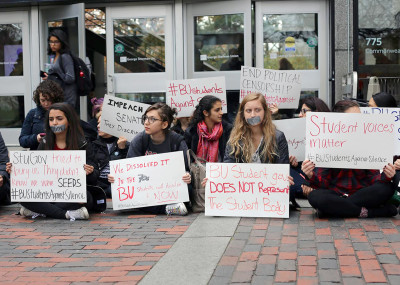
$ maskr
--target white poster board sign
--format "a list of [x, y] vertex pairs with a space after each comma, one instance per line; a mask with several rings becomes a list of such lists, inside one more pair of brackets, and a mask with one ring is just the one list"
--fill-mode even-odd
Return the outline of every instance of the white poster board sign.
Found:
[[86, 151], [10, 151], [10, 161], [12, 164], [12, 170], [10, 179], [11, 185], [11, 202], [86, 202], [86, 173], [83, 167], [86, 162]]
[[141, 103], [119, 98], [113, 96], [105, 95], [103, 104], [102, 111], [100, 126], [101, 131], [117, 137], [123, 136], [130, 142], [136, 135], [138, 133], [144, 130], [141, 120], [142, 116], [146, 110], [150, 105]]
[[301, 76], [299, 72], [294, 70], [274, 70], [242, 66], [241, 70], [240, 89], [240, 103], [246, 95], [253, 92], [257, 92], [263, 94], [266, 100], [269, 105], [274, 103], [278, 105], [280, 109], [298, 109], [301, 89]]
[[393, 108], [367, 107], [361, 107], [360, 109], [362, 113], [369, 114], [388, 114], [392, 116], [392, 121], [394, 124], [395, 129], [394, 132], [395, 133], [394, 140], [394, 155], [400, 155], [400, 108]]
[[304, 161], [305, 157], [306, 131], [306, 122], [305, 118], [297, 118], [293, 119], [279, 120], [274, 120], [273, 122], [278, 130], [282, 131], [285, 135], [288, 144], [289, 154], [296, 157], [297, 161]]
[[393, 120], [391, 115], [372, 116], [368, 114], [344, 113], [324, 113], [320, 112], [316, 113], [308, 112], [306, 119], [306, 158], [314, 162], [317, 167], [357, 169], [381, 169], [387, 164], [392, 162], [394, 150], [394, 135], [395, 130]]
[[225, 77], [211, 77], [209, 78], [204, 78], [180, 80], [167, 81], [166, 94], [166, 104], [178, 111], [178, 117], [188, 117], [192, 116], [194, 110], [199, 101], [206, 95], [212, 95], [221, 99], [223, 111], [225, 114], [227, 111], [227, 105], [226, 92]]
[[288, 179], [289, 171], [289, 164], [253, 164], [245, 163], [241, 164], [231, 163], [206, 163], [206, 176], [208, 179], [205, 190], [205, 215], [212, 216], [229, 216], [252, 217], [268, 217], [289, 218], [289, 183]]
[[115, 182], [111, 184], [112, 194], [113, 209], [116, 210], [136, 208], [159, 205], [170, 204], [181, 202], [189, 201], [187, 184], [183, 182], [182, 178], [185, 173], [185, 165], [182, 151], [174, 152], [110, 161], [110, 174], [114, 176]]

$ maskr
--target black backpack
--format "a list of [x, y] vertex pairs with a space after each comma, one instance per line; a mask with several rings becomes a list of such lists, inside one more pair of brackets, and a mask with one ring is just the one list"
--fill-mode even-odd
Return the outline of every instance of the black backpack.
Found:
[[[80, 96], [84, 96], [89, 95], [90, 92], [94, 90], [94, 85], [92, 81], [91, 73], [88, 68], [86, 64], [81, 58], [77, 57], [71, 53], [69, 53], [73, 61], [74, 67], [75, 83], [77, 87], [77, 95]], [[62, 61], [62, 57], [60, 56], [61, 61], [60, 64], [61, 68], [63, 68]]]

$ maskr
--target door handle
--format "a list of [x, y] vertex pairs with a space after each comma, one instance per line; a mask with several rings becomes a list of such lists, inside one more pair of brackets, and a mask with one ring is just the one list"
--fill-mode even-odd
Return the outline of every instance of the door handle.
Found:
[[114, 76], [112, 75], [108, 75], [107, 78], [107, 91], [108, 95], [115, 96], [114, 92], [115, 88], [114, 83]]

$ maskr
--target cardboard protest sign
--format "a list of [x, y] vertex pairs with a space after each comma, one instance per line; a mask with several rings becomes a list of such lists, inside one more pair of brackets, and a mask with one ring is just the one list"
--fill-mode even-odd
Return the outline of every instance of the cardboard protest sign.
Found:
[[394, 140], [394, 155], [400, 155], [400, 108], [394, 108], [366, 107], [362, 107], [363, 108], [360, 108], [361, 112], [367, 114], [388, 114], [392, 116], [392, 121], [394, 124], [395, 128], [394, 133], [395, 133]]
[[188, 117], [192, 116], [194, 110], [199, 101], [206, 95], [212, 95], [221, 99], [222, 103], [223, 112], [227, 113], [227, 105], [225, 81], [225, 77], [211, 77], [209, 78], [203, 78], [183, 80], [179, 80], [167, 81], [166, 104], [172, 108], [176, 108], [178, 112], [178, 117]]
[[297, 118], [293, 119], [279, 120], [274, 120], [273, 122], [278, 130], [282, 131], [285, 135], [288, 145], [289, 151], [289, 155], [292, 155], [296, 157], [298, 161], [304, 161], [305, 157], [306, 131], [306, 122], [305, 118]]
[[182, 151], [174, 152], [110, 161], [110, 174], [114, 176], [115, 182], [111, 184], [112, 194], [113, 209], [117, 210], [135, 208], [189, 201], [187, 184], [182, 181], [182, 177], [185, 173], [185, 167], [183, 153]]
[[208, 179], [205, 190], [205, 215], [214, 216], [266, 217], [270, 217], [289, 218], [289, 183], [288, 179], [289, 171], [289, 164], [253, 164], [245, 163], [241, 164], [231, 163], [206, 163], [206, 176]]
[[141, 103], [119, 98], [113, 96], [105, 95], [103, 104], [102, 111], [100, 126], [101, 131], [112, 135], [116, 137], [124, 136], [129, 142], [134, 138], [136, 134], [144, 130], [141, 120], [142, 116], [146, 110], [150, 105]]
[[357, 169], [381, 169], [387, 164], [392, 162], [394, 150], [393, 140], [395, 129], [391, 115], [372, 116], [368, 114], [344, 113], [316, 113], [308, 112], [306, 119], [306, 158], [314, 162], [317, 167]]
[[299, 103], [301, 88], [301, 77], [300, 73], [294, 70], [274, 70], [242, 66], [241, 70], [240, 89], [240, 103], [246, 95], [253, 92], [258, 92], [263, 94], [268, 104], [272, 104], [274, 103], [278, 105], [280, 109], [284, 108], [291, 109], [297, 109]]
[[86, 202], [86, 173], [83, 167], [86, 162], [86, 151], [10, 151], [10, 161], [12, 164], [11, 179], [11, 202]]

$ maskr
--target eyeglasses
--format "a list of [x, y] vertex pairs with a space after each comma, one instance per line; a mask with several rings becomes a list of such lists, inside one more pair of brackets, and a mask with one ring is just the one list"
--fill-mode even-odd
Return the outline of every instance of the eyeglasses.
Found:
[[310, 111], [313, 111], [309, 109], [304, 109], [304, 108], [300, 110], [300, 113], [305, 114]]
[[142, 118], [142, 124], [144, 125], [147, 119], [149, 123], [152, 124], [157, 121], [161, 121], [163, 120], [159, 119], [153, 117], [149, 117], [145, 115], [143, 115]]
[[53, 45], [51, 44], [55, 45], [60, 44], [60, 41], [48, 41], [49, 45]]

